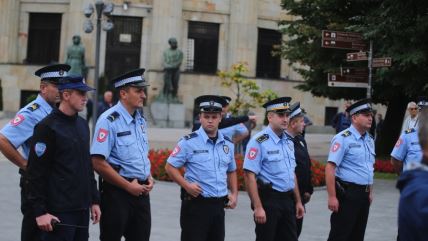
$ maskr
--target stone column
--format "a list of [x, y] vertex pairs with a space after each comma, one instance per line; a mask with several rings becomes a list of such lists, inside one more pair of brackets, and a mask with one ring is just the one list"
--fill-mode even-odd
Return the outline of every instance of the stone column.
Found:
[[162, 70], [162, 54], [165, 49], [169, 47], [168, 42], [169, 37], [175, 37], [178, 42], [178, 48], [182, 50], [183, 43], [181, 43], [182, 37], [182, 22], [183, 0], [164, 0], [160, 1], [153, 1], [153, 16], [151, 29], [150, 56], [147, 68], [157, 70]]
[[0, 42], [0, 63], [7, 63], [14, 62], [14, 63], [18, 62], [17, 57], [17, 41], [18, 37], [19, 17], [19, 1], [13, 0], [4, 0], [0, 2], [0, 24]]
[[257, 36], [258, 38], [257, 30], [258, 8], [258, 0], [232, 0], [230, 3], [230, 20], [229, 35], [228, 58], [228, 69], [233, 64], [240, 62], [247, 62], [248, 64], [250, 76], [255, 76], [257, 47]]

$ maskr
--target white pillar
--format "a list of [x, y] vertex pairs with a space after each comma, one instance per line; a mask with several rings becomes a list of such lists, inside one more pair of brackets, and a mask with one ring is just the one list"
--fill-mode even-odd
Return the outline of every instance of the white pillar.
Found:
[[0, 42], [0, 63], [18, 62], [17, 57], [17, 42], [18, 38], [19, 16], [19, 1], [13, 0], [4, 0], [0, 2], [0, 24]]

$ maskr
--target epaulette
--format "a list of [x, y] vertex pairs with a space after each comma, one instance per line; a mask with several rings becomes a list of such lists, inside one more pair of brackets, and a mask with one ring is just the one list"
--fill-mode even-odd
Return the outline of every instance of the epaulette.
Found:
[[26, 109], [29, 109], [27, 110], [33, 111], [37, 110], [40, 106], [39, 104], [35, 103], [34, 103]]
[[224, 139], [232, 143], [234, 142], [229, 138], [230, 137], [225, 136], [224, 135]]
[[347, 130], [341, 134], [341, 136], [346, 137], [350, 136], [351, 134], [352, 133], [348, 130]]
[[264, 134], [262, 135], [255, 140], [259, 143], [261, 143], [269, 139], [269, 135], [268, 134]]
[[405, 129], [405, 134], [407, 134], [412, 133], [416, 131], [414, 128], [410, 128], [406, 130]]
[[119, 113], [115, 111], [116, 112], [111, 113], [107, 118], [108, 120], [112, 122], [116, 120], [120, 115]]
[[185, 138], [183, 139], [188, 140], [196, 137], [199, 135], [195, 132], [193, 132], [189, 134], [183, 137]]

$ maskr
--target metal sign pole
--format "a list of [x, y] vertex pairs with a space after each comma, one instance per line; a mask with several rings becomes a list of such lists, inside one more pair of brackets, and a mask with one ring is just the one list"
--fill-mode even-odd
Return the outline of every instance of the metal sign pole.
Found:
[[367, 94], [367, 98], [371, 98], [372, 96], [372, 70], [373, 52], [373, 42], [374, 41], [370, 40], [369, 52], [368, 61], [369, 74], [368, 83]]

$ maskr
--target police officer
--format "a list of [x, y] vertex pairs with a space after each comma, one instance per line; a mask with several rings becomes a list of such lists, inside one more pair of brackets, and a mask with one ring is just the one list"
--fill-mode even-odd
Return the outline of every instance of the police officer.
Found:
[[[415, 128], [411, 128], [406, 130], [401, 134], [394, 147], [391, 153], [391, 163], [393, 164], [396, 171], [399, 175], [403, 171], [407, 171], [407, 166], [411, 163], [420, 163], [422, 156], [422, 152], [417, 133], [417, 129], [418, 123]], [[420, 110], [428, 106], [428, 98], [424, 96], [423, 97], [419, 97], [418, 106]]]
[[[244, 124], [245, 123], [239, 123], [225, 128], [219, 129], [219, 131], [230, 139], [235, 143], [239, 143], [249, 135], [249, 132], [247, 128]], [[222, 118], [228, 119], [232, 117], [228, 111], [231, 98], [227, 96], [220, 96], [225, 99], [225, 104], [222, 108]]]
[[[303, 205], [309, 202], [310, 199], [313, 192], [313, 188], [311, 178], [311, 162], [306, 142], [302, 134], [304, 130], [305, 126], [304, 118], [305, 114], [300, 107], [300, 102], [297, 102], [290, 107], [291, 111], [289, 124], [287, 128], [286, 132], [291, 138], [294, 144], [294, 148], [296, 163], [296, 167], [295, 172], [297, 177], [299, 190]], [[297, 229], [297, 235], [299, 238], [302, 228], [303, 218], [299, 218], [301, 219], [296, 219]]]
[[[59, 107], [53, 109], [52, 113], [37, 124], [34, 130], [34, 134], [31, 140], [28, 167], [26, 174], [28, 181], [28, 199], [30, 207], [36, 219], [38, 227], [42, 230], [41, 239], [48, 241], [88, 241], [89, 212], [95, 225], [100, 219], [99, 197], [89, 152], [90, 138], [89, 128], [87, 122], [77, 114], [85, 108], [87, 97], [86, 92], [94, 89], [85, 84], [83, 77], [79, 76], [69, 76], [61, 79], [58, 88], [61, 100]], [[53, 222], [58, 222], [57, 226], [53, 227]]]
[[331, 146], [326, 167], [326, 180], [328, 195], [328, 207], [332, 212], [330, 221], [331, 223], [331, 228], [328, 241], [341, 240], [364, 240], [364, 236], [369, 212], [369, 208], [372, 201], [373, 167], [375, 159], [374, 139], [367, 133], [371, 126], [372, 120], [372, 109], [369, 98], [355, 102], [346, 109], [350, 114], [352, 123], [350, 127], [335, 135], [331, 142]]
[[154, 182], [150, 172], [150, 162], [148, 158], [149, 146], [147, 136], [147, 124], [139, 109], [143, 107], [143, 102], [146, 97], [145, 88], [149, 85], [143, 75], [145, 69], [137, 69], [114, 79], [114, 87], [119, 91], [119, 99], [118, 103], [103, 113], [99, 118], [96, 125], [91, 150], [92, 160], [94, 168], [102, 178], [101, 205], [102, 216], [100, 226], [100, 240], [105, 241], [120, 241], [123, 235], [128, 241], [143, 240], [149, 240], [151, 227], [151, 216], [149, 192], [152, 190]]
[[398, 221], [401, 239], [397, 240], [405, 240], [422, 241], [427, 239], [428, 235], [428, 211], [427, 207], [428, 199], [428, 172], [428, 110], [422, 110], [419, 117], [420, 122], [419, 125], [418, 135], [423, 154], [421, 163], [411, 162], [406, 172], [403, 172], [398, 181], [397, 186], [401, 191], [399, 206]]
[[292, 138], [285, 134], [289, 119], [290, 109], [289, 107], [290, 97], [281, 97], [268, 102], [263, 105], [267, 112], [267, 117], [269, 124], [265, 129], [254, 135], [249, 142], [247, 148], [244, 161], [244, 166], [246, 187], [251, 200], [251, 205], [254, 212], [254, 220], [256, 224], [256, 240], [261, 241], [288, 240], [297, 240], [296, 227], [296, 218], [302, 218], [304, 213], [304, 209], [301, 201], [295, 174], [296, 163], [294, 153], [294, 146]]
[[[41, 78], [40, 87], [40, 91], [36, 99], [21, 109], [11, 121], [3, 127], [0, 133], [0, 149], [7, 159], [9, 160], [20, 168], [19, 172], [21, 175], [20, 185], [21, 189], [21, 211], [23, 215], [21, 234], [21, 241], [34, 240], [39, 230], [36, 224], [34, 215], [29, 210], [25, 193], [26, 193], [24, 174], [26, 169], [29, 152], [30, 139], [33, 134], [34, 126], [51, 112], [52, 108], [59, 100], [58, 89], [57, 90], [58, 79], [67, 75], [67, 71], [70, 69], [70, 65], [58, 64], [44, 67], [36, 71], [35, 75]], [[22, 153], [18, 152], [18, 147], [22, 147]]]
[[[199, 103], [201, 127], [196, 131], [186, 136], [180, 140], [167, 161], [166, 168], [167, 173], [175, 182], [181, 186], [181, 197], [182, 201], [180, 223], [182, 229], [181, 236], [181, 241], [223, 241], [225, 236], [224, 208], [236, 208], [238, 190], [237, 185], [236, 165], [234, 157], [234, 146], [231, 140], [218, 131], [218, 126], [221, 120], [221, 112], [224, 99], [218, 96], [208, 95], [197, 97], [196, 101]], [[178, 169], [185, 166], [185, 173], [183, 177]], [[228, 186], [231, 192], [228, 194]]]

